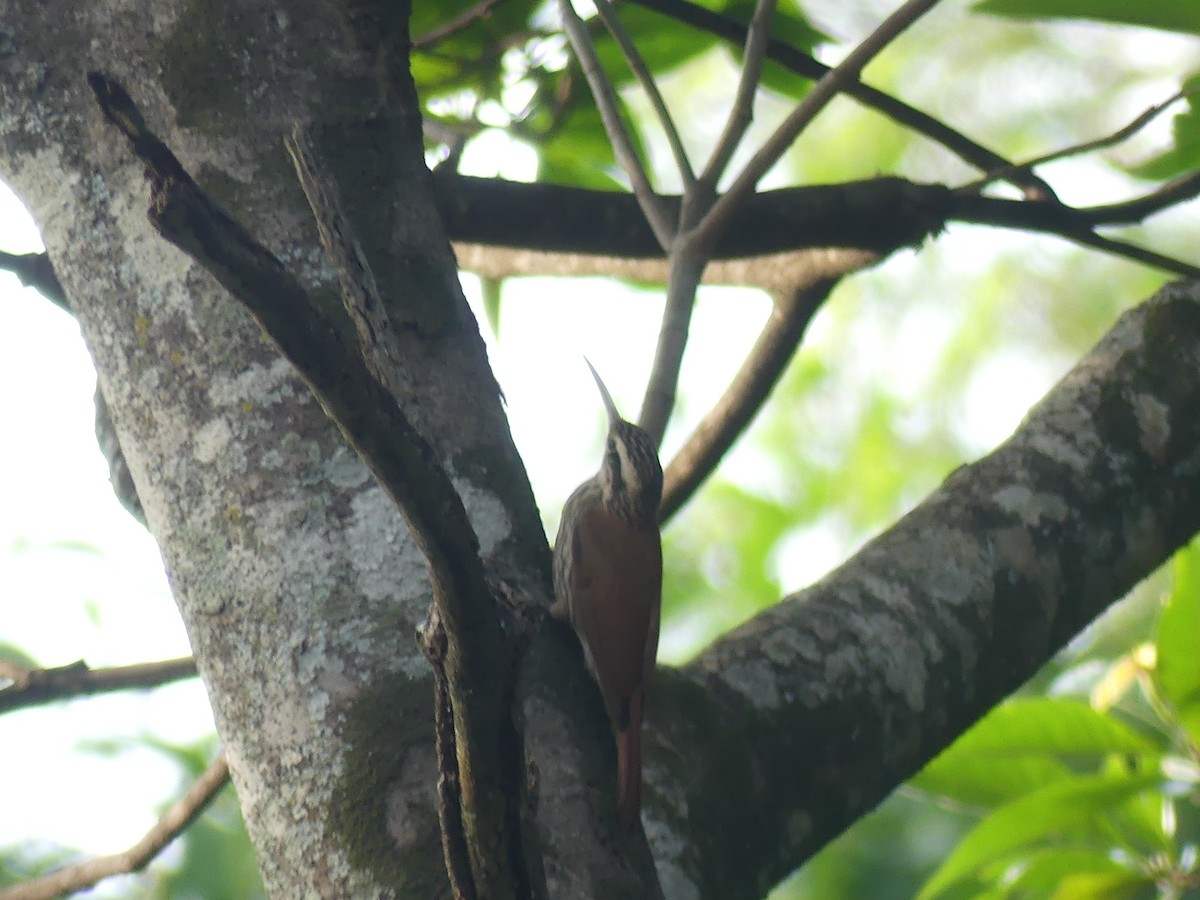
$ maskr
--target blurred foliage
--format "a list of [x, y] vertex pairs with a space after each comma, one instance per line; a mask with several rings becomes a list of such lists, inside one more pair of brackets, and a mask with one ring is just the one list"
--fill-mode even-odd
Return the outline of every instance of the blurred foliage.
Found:
[[1195, 648], [1200, 626], [1200, 542], [1178, 554], [1171, 568], [1172, 586], [1165, 599], [1153, 638], [1098, 666], [1090, 649], [1076, 654], [1045, 696], [1019, 696], [999, 706], [909, 782], [936, 800], [974, 811], [974, 823], [925, 884], [918, 897], [1177, 897], [1200, 886], [1196, 849], [1200, 834], [1200, 668]]
[[1019, 18], [1037, 19], [1070, 18], [1122, 24], [1200, 35], [1200, 6], [1192, 3], [1182, 3], [1177, 0], [1151, 0], [1134, 4], [1121, 0], [981, 0], [975, 5], [978, 11]]
[[[103, 883], [103, 896], [141, 900], [213, 900], [218, 897], [257, 900], [265, 897], [254, 856], [232, 785], [224, 786], [199, 817], [142, 872], [107, 879]], [[214, 738], [189, 746], [173, 744], [149, 735], [134, 737], [117, 737], [80, 743], [80, 750], [117, 758], [135, 748], [151, 748], [179, 766], [181, 795], [199, 778], [219, 751]], [[24, 846], [0, 848], [0, 889], [81, 861], [78, 852], [59, 846]], [[157, 813], [162, 814], [177, 800], [173, 796], [162, 803]]]
[[1168, 179], [1200, 168], [1200, 80], [1200, 76], [1189, 79], [1183, 89], [1188, 92], [1186, 99], [1186, 109], [1175, 116], [1172, 123], [1173, 135], [1172, 145], [1153, 158], [1133, 167], [1130, 171], [1141, 177], [1151, 179]]

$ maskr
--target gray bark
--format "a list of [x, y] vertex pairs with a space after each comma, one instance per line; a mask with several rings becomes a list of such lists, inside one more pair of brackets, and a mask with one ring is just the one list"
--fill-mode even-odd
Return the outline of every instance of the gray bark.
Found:
[[[81, 5], [60, 0], [0, 0], [0, 172], [31, 208], [95, 360], [102, 389], [197, 656], [268, 891], [274, 896], [436, 897], [448, 892], [437, 831], [430, 672], [413, 635], [430, 606], [426, 569], [398, 513], [262, 333], [210, 277], [149, 229], [141, 169], [95, 109], [83, 75], [100, 68], [122, 80], [198, 181], [296, 272], [320, 300], [334, 308], [332, 279], [280, 143], [294, 120], [317, 123], [384, 293], [397, 301], [408, 380], [406, 409], [460, 489], [490, 572], [533, 599], [547, 594], [547, 547], [474, 325], [461, 298], [420, 155], [419, 127], [390, 24], [368, 3], [347, 11], [335, 2], [172, 4], [159, 0]], [[1189, 285], [1126, 317], [1000, 451], [953, 476], [930, 500], [820, 585], [749, 623], [686, 668], [660, 677], [647, 740], [647, 832], [666, 897], [755, 897], [892, 789], [1197, 530], [1199, 353], [1200, 291]], [[601, 707], [569, 638], [548, 627], [531, 648], [524, 713], [550, 897], [653, 896], [644, 853], [606, 838], [613, 751]]]

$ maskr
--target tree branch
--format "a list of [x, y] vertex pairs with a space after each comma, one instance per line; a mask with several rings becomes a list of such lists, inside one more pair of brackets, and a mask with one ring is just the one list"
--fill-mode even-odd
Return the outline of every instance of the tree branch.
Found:
[[[756, 193], [736, 212], [730, 230], [718, 240], [704, 282], [760, 286], [773, 291], [786, 287], [792, 279], [762, 261], [764, 257], [813, 248], [842, 247], [889, 253], [903, 246], [915, 246], [954, 220], [1070, 237], [1084, 227], [1134, 223], [1200, 195], [1200, 172], [1179, 177], [1143, 195], [1113, 204], [1075, 208], [1053, 202], [1032, 202], [974, 194], [962, 196], [941, 185], [922, 185], [891, 177], [829, 185], [800, 186]], [[660, 247], [632, 195], [555, 185], [518, 183], [438, 171], [433, 179], [439, 210], [465, 268], [498, 277], [544, 274], [589, 275], [615, 270], [618, 275], [638, 280], [666, 282], [667, 274]], [[1163, 269], [1194, 277], [1190, 264], [1163, 255]], [[665, 196], [670, 216], [677, 217], [680, 198]], [[500, 252], [490, 255], [487, 248], [529, 248], [519, 254]], [[572, 255], [596, 259], [571, 261]]]
[[141, 871], [200, 815], [222, 787], [228, 782], [229, 774], [226, 758], [221, 753], [180, 800], [173, 805], [142, 839], [124, 852], [87, 861], [0, 891], [0, 900], [48, 900], [91, 887], [106, 878]]
[[291, 134], [283, 140], [317, 225], [322, 245], [337, 269], [344, 306], [358, 335], [361, 354], [375, 380], [390, 390], [399, 402], [403, 395], [398, 375], [400, 354], [394, 324], [390, 319], [375, 278], [343, 207], [337, 186], [317, 157], [305, 129], [297, 122]]
[[[1057, 235], [1087, 245], [1086, 232], [1099, 225], [1131, 223], [1200, 195], [1200, 172], [1180, 177], [1133, 200], [1093, 207], [1072, 207], [1056, 202], [1029, 201], [960, 193], [941, 185], [920, 185], [893, 176], [843, 184], [794, 187], [753, 194], [734, 214], [731, 226], [714, 247], [714, 260], [731, 260], [816, 247], [845, 247], [889, 253], [901, 247], [915, 245], [955, 220]], [[522, 184], [439, 174], [434, 182], [449, 234], [458, 241], [507, 247], [529, 247], [556, 253], [576, 253], [628, 259], [654, 259], [662, 253], [631, 195], [550, 185]], [[1188, 263], [1160, 255], [1161, 268], [1194, 278], [1195, 268]], [[666, 281], [666, 270], [660, 261], [657, 268], [642, 266], [628, 277]], [[513, 269], [490, 268], [495, 277], [544, 271], [528, 264]], [[1103, 250], [1144, 262], [1143, 253], [1133, 256], [1110, 243]], [[748, 276], [725, 283], [768, 285]], [[678, 210], [679, 197], [663, 197], [671, 210]]]
[[1117, 203], [1084, 208], [1080, 211], [1086, 221], [1093, 225], [1140, 223], [1149, 217], [1168, 208], [1193, 199], [1200, 194], [1200, 172], [1193, 172], [1176, 178], [1139, 197]]
[[1176, 204], [1200, 194], [1200, 172], [1178, 180], [1143, 197], [1122, 203], [1095, 207], [1074, 208], [1058, 203], [1035, 203], [978, 195], [957, 196], [953, 202], [950, 217], [959, 221], [992, 225], [1055, 235], [1078, 244], [1190, 278], [1200, 277], [1200, 266], [1094, 233], [1094, 226], [1130, 221], [1131, 214], [1140, 212], [1148, 216], [1163, 209], [1168, 203]]
[[624, 56], [631, 71], [647, 96], [663, 130], [677, 167], [685, 192], [695, 183], [695, 177], [675, 124], [654, 79], [628, 33], [610, 4], [605, 0], [593, 0], [597, 13]]
[[195, 663], [191, 657], [180, 658], [125, 666], [91, 669], [82, 660], [68, 665], [46, 669], [28, 669], [0, 660], [0, 681], [8, 680], [10, 684], [0, 689], [0, 714], [15, 710], [52, 702], [110, 692], [140, 688], [150, 688], [197, 675]]
[[1123, 258], [1187, 278], [1200, 278], [1200, 266], [1192, 265], [1146, 248], [1088, 231], [1082, 231], [1076, 234], [1062, 234], [1065, 238], [1081, 246], [1099, 250], [1113, 256]]
[[986, 185], [1001, 180], [1008, 180], [1017, 172], [1031, 172], [1038, 167], [1054, 161], [1081, 155], [1109, 147], [1126, 140], [1142, 129], [1173, 104], [1189, 95], [1188, 91], [1179, 91], [1163, 102], [1150, 107], [1125, 126], [1108, 135], [1051, 152], [1024, 162], [1013, 162], [990, 171], [983, 178], [956, 189], [964, 193], [981, 191]]
[[[656, 682], [648, 749], [652, 825], [672, 832], [659, 866], [679, 866], [712, 897], [749, 898], [787, 874], [906, 779], [1033, 673], [1091, 621], [1200, 530], [1200, 281], [1172, 285], [1121, 317], [1106, 337], [1036, 406], [1011, 438], [987, 457], [957, 470], [923, 503], [821, 581], [750, 620], [681, 670], [663, 670]], [[721, 815], [696, 816], [701, 808]]]
[[62, 289], [47, 253], [15, 254], [0, 251], [0, 268], [14, 274], [25, 287], [32, 287], [61, 308], [71, 312]]
[[804, 281], [777, 295], [773, 309], [756, 342], [724, 394], [704, 417], [664, 470], [664, 492], [659, 514], [661, 521], [666, 522], [682, 507], [706, 478], [714, 471], [721, 459], [757, 415], [792, 358], [810, 322], [841, 278], [876, 261], [876, 257], [868, 253], [829, 251], [823, 267], [814, 266]]
[[751, 159], [726, 192], [722, 195], [697, 228], [704, 236], [704, 243], [711, 245], [717, 235], [728, 227], [734, 210], [754, 191], [758, 182], [792, 144], [805, 127], [847, 86], [856, 82], [863, 68], [910, 25], [936, 4], [939, 0], [909, 0], [889, 16], [838, 65], [823, 76]]
[[[519, 248], [556, 253], [578, 253], [609, 257], [663, 260], [662, 249], [632, 194], [564, 186], [477, 178], [438, 171], [433, 177], [439, 210], [454, 242]], [[841, 184], [802, 186], [754, 194], [734, 214], [732, 225], [711, 249], [713, 260], [740, 259], [803, 248], [836, 246], [885, 251], [917, 243], [943, 227], [956, 201], [949, 189], [939, 185], [919, 185], [893, 176]], [[662, 196], [668, 220], [679, 219], [681, 197]]]
[[676, 396], [678, 377], [687, 341], [696, 293], [708, 262], [706, 254], [690, 240], [675, 240], [668, 258], [667, 289], [662, 320], [654, 357], [637, 424], [650, 436], [656, 447], [660, 445], [673, 409]]
[[714, 193], [719, 182], [753, 118], [753, 108], [770, 37], [770, 25], [776, 6], [775, 0], [758, 0], [746, 34], [743, 55], [743, 64], [735, 97], [724, 129], [719, 137], [701, 178], [705, 191]]
[[[977, 169], [986, 172], [1011, 165], [1006, 159], [950, 127], [940, 120], [856, 79], [843, 85], [842, 92], [869, 108], [941, 145]], [[748, 27], [729, 17], [686, 0], [626, 0], [629, 2], [740, 45], [747, 41]], [[779, 39], [771, 38], [767, 44], [766, 53], [769, 60], [803, 78], [819, 80], [830, 72], [830, 67]], [[1015, 170], [1007, 180], [1032, 200], [1052, 200], [1055, 196], [1049, 185], [1034, 174]]]
[[609, 80], [600, 63], [586, 26], [575, 11], [571, 0], [558, 0], [562, 24], [590, 87], [607, 134], [618, 161], [629, 177], [635, 197], [662, 250], [669, 248], [676, 229], [669, 218], [661, 198], [657, 195], [634, 146], [631, 136], [622, 119], [619, 102]]

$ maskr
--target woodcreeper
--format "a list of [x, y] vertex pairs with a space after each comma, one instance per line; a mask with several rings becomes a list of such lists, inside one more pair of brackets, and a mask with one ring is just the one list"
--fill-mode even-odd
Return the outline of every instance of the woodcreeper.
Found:
[[606, 409], [609, 423], [604, 456], [598, 473], [575, 489], [565, 504], [554, 548], [554, 584], [560, 612], [564, 608], [582, 645], [588, 669], [597, 682], [616, 735], [618, 762], [617, 807], [622, 823], [629, 828], [638, 817], [641, 791], [641, 730], [647, 685], [653, 673], [659, 634], [662, 575], [662, 557], [658, 515], [664, 479], [654, 443], [644, 430], [621, 418], [604, 383], [588, 361]]

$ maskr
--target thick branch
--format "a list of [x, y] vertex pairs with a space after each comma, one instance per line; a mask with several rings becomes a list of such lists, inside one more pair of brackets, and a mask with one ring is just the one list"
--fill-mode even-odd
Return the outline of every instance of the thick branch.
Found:
[[[662, 258], [663, 252], [632, 195], [545, 184], [521, 184], [494, 179], [473, 178], [439, 171], [434, 177], [438, 206], [452, 241], [626, 258]], [[713, 259], [733, 259], [813, 246], [844, 246], [872, 250], [890, 250], [899, 245], [916, 244], [943, 225], [952, 199], [950, 191], [942, 186], [921, 185], [889, 177], [842, 184], [790, 188], [753, 195], [734, 215], [731, 226], [714, 247]], [[679, 218], [679, 197], [662, 197], [672, 221]]]
[[[767, 282], [754, 277], [765, 270], [760, 260], [747, 267], [721, 264], [814, 248], [842, 247], [887, 253], [904, 246], [914, 246], [955, 220], [1065, 236], [1074, 241], [1097, 226], [1133, 224], [1198, 196], [1200, 176], [1188, 174], [1135, 198], [1101, 206], [1076, 208], [1052, 202], [1034, 202], [959, 193], [942, 185], [922, 185], [891, 177], [831, 185], [800, 186], [755, 194], [734, 216], [732, 227], [718, 242], [704, 282], [754, 285], [775, 289], [791, 280], [771, 273]], [[441, 170], [433, 174], [438, 206], [450, 237], [458, 244], [463, 267], [498, 277], [539, 274], [592, 275], [612, 271], [637, 280], [667, 280], [662, 250], [630, 194], [562, 186], [468, 177]], [[1163, 268], [1194, 277], [1195, 270], [1175, 259]], [[672, 217], [678, 217], [679, 197], [665, 197]], [[484, 247], [502, 248], [492, 257]], [[11, 268], [1, 256], [0, 268]]]
[[0, 681], [7, 680], [12, 683], [0, 689], [0, 714], [13, 710], [56, 701], [122, 690], [154, 687], [196, 675], [195, 661], [190, 657], [155, 662], [97, 669], [91, 669], [82, 661], [57, 668], [30, 670], [0, 662]]
[[[886, 253], [921, 242], [955, 220], [1051, 234], [1084, 244], [1095, 226], [1130, 224], [1200, 195], [1199, 175], [1179, 178], [1141, 197], [1113, 204], [1077, 208], [1054, 202], [1026, 201], [959, 193], [942, 185], [922, 185], [891, 177], [833, 185], [795, 187], [755, 194], [733, 213], [731, 225], [714, 247], [713, 260], [729, 260], [815, 247], [847, 247]], [[636, 259], [661, 259], [661, 250], [631, 195], [549, 185], [515, 183], [438, 173], [435, 180], [439, 206], [452, 239], [466, 243]], [[1195, 278], [1200, 269], [1182, 261], [1159, 257], [1162, 269]], [[677, 215], [679, 198], [663, 197], [673, 215]], [[1129, 257], [1110, 245], [1105, 251]]]
[[655, 698], [650, 774], [662, 824], [684, 822], [676, 854], [659, 862], [691, 871], [706, 896], [753, 897], [806, 859], [928, 761], [1200, 529], [1200, 311], [1200, 282], [1165, 287], [1155, 298], [1124, 315], [1105, 338], [1031, 413], [1012, 438], [987, 457], [956, 471], [925, 502], [826, 578], [747, 623], [682, 670], [662, 673]]

